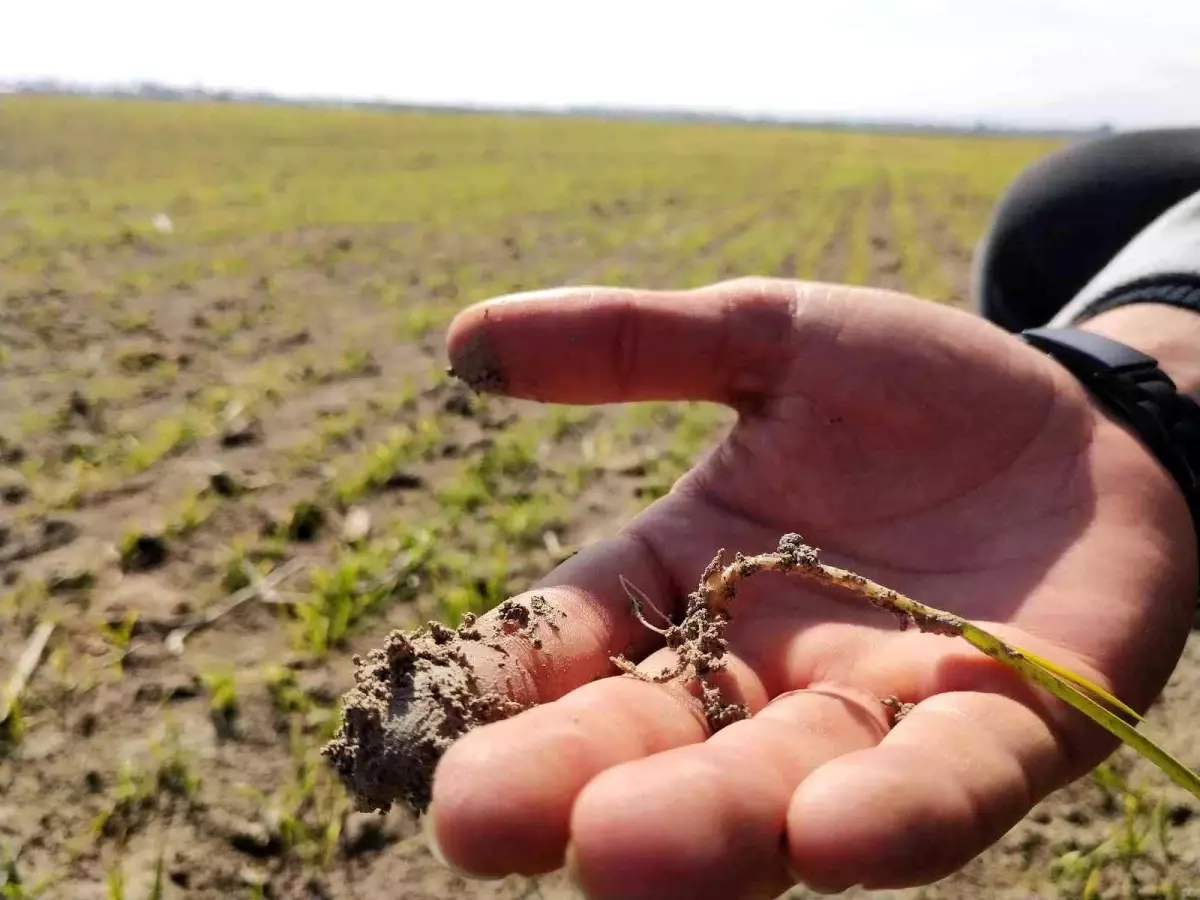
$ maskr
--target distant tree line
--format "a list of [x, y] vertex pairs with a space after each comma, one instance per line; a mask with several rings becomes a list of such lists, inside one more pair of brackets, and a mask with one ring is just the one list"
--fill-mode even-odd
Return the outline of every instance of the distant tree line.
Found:
[[1103, 123], [1090, 128], [1032, 128], [979, 121], [973, 124], [940, 124], [916, 121], [888, 121], [849, 118], [821, 119], [776, 115], [725, 113], [676, 109], [645, 109], [597, 106], [569, 106], [556, 108], [459, 104], [437, 105], [378, 99], [285, 96], [270, 92], [174, 86], [155, 82], [139, 81], [126, 84], [95, 86], [50, 79], [31, 79], [8, 83], [0, 82], [0, 93], [134, 98], [172, 102], [211, 102], [365, 109], [381, 111], [564, 116], [572, 117], [626, 119], [667, 122], [711, 123], [923, 134], [973, 134], [1066, 137], [1111, 133], [1115, 129], [1109, 124]]

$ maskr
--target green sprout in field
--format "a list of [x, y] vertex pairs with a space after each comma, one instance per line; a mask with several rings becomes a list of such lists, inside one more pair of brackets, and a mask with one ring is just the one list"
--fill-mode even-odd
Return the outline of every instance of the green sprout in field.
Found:
[[150, 766], [142, 767], [127, 759], [118, 769], [116, 781], [105, 800], [105, 805], [91, 823], [91, 831], [97, 838], [111, 838], [123, 845], [130, 835], [142, 827], [152, 811], [161, 806], [169, 806], [176, 802], [189, 805], [194, 801], [200, 785], [199, 778], [192, 770], [192, 760], [181, 745], [177, 731], [172, 727], [164, 738], [153, 741], [150, 750]]
[[1184, 895], [1168, 871], [1177, 857], [1172, 845], [1170, 813], [1163, 797], [1153, 798], [1145, 791], [1131, 785], [1107, 763], [1092, 771], [1092, 779], [1105, 793], [1106, 800], [1119, 810], [1120, 818], [1106, 837], [1091, 847], [1071, 849], [1057, 857], [1051, 865], [1051, 876], [1059, 887], [1085, 900], [1099, 900], [1109, 888], [1120, 887], [1122, 896], [1139, 897], [1160, 897], [1166, 900], [1183, 900]]
[[398, 600], [414, 596], [420, 583], [420, 575], [434, 553], [434, 538], [431, 532], [419, 530], [402, 535], [399, 539], [380, 540], [360, 549], [348, 549], [329, 567], [312, 572], [310, 599], [293, 607], [298, 623], [297, 639], [301, 649], [321, 657], [332, 648], [341, 645], [360, 621]]
[[49, 895], [49, 890], [57, 878], [53, 876], [48, 876], [31, 883], [21, 870], [20, 863], [20, 849], [14, 852], [0, 849], [0, 900], [35, 900]]
[[209, 715], [215, 729], [222, 738], [232, 737], [236, 729], [236, 721], [239, 709], [238, 685], [234, 673], [226, 668], [207, 673], [201, 677], [209, 697]]

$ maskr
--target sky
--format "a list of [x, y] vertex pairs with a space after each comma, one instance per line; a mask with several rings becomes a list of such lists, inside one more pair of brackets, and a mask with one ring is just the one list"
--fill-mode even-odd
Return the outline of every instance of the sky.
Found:
[[182, 86], [265, 90], [288, 95], [546, 107], [582, 105], [680, 109], [803, 117], [1083, 127], [1104, 123], [1123, 128], [1200, 123], [1200, 2], [1189, 0], [672, 0], [339, 0], [317, 4], [268, 0], [106, 0], [0, 0], [0, 82], [45, 77], [95, 84], [148, 80]]

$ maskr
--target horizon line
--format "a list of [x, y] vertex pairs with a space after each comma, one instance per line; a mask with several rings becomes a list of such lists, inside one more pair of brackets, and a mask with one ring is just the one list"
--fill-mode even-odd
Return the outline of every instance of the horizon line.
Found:
[[1037, 136], [1067, 136], [1114, 132], [1122, 129], [1104, 121], [1085, 125], [1052, 124], [1036, 125], [987, 116], [932, 118], [873, 116], [828, 116], [744, 111], [715, 108], [678, 106], [644, 107], [597, 103], [561, 104], [524, 104], [477, 101], [424, 101], [382, 96], [294, 93], [263, 89], [189, 85], [146, 79], [88, 83], [57, 78], [56, 77], [0, 78], [0, 96], [17, 94], [34, 95], [105, 96], [152, 100], [176, 100], [279, 105], [476, 114], [536, 115], [624, 120], [679, 121], [860, 130], [930, 131], [944, 133]]

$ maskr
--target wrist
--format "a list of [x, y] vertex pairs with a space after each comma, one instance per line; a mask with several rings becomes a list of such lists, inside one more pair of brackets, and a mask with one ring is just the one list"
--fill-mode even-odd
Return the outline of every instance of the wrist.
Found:
[[1093, 332], [1123, 343], [1157, 359], [1160, 367], [1177, 385], [1179, 392], [1200, 400], [1200, 313], [1177, 307], [1153, 303], [1138, 303], [1119, 307], [1099, 314], [1079, 324], [1079, 329]]

